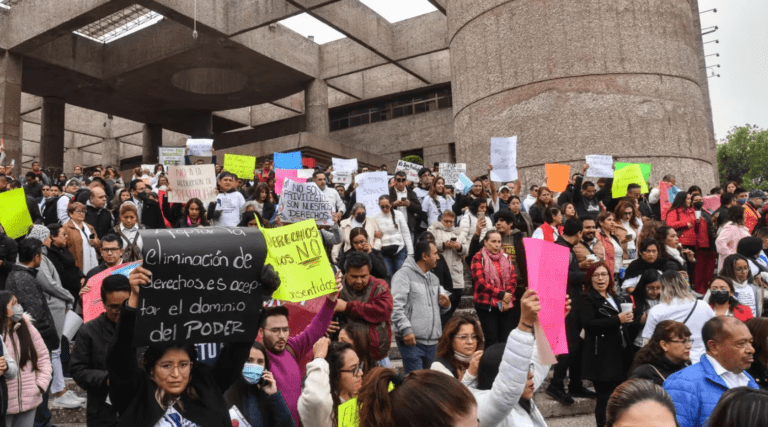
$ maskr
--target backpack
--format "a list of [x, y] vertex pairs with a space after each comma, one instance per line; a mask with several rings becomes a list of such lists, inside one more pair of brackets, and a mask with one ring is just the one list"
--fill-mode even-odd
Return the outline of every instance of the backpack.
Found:
[[[137, 241], [140, 236], [138, 231], [134, 237], [133, 242], [129, 243], [124, 249], [124, 252], [122, 258], [122, 262], [125, 263], [139, 261], [143, 259], [141, 251], [137, 244]], [[120, 224], [114, 227], [114, 231], [120, 235], [123, 240], [128, 241], [128, 238], [124, 235], [120, 229]]]
[[61, 196], [59, 196], [54, 199], [52, 198], [46, 201], [46, 205], [42, 213], [44, 225], [58, 224], [59, 222], [58, 214], [57, 209], [57, 203]]

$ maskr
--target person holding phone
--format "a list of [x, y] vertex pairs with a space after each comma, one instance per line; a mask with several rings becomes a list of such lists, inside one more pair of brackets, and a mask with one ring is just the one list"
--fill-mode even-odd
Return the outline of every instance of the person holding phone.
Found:
[[451, 307], [447, 313], [441, 315], [443, 325], [449, 321], [459, 305], [465, 284], [464, 279], [464, 267], [463, 258], [468, 255], [469, 246], [468, 242], [463, 243], [459, 241], [459, 230], [454, 225], [454, 221], [456, 216], [453, 211], [444, 211], [438, 222], [434, 223], [428, 228], [428, 232], [434, 236], [438, 251], [444, 259], [448, 267], [453, 284], [449, 298], [451, 302]]
[[69, 221], [64, 224], [67, 236], [67, 247], [74, 257], [77, 267], [84, 272], [88, 272], [99, 264], [96, 248], [100, 247], [100, 242], [93, 227], [85, 221], [86, 206], [78, 202], [74, 202], [69, 205], [67, 209], [69, 217]]

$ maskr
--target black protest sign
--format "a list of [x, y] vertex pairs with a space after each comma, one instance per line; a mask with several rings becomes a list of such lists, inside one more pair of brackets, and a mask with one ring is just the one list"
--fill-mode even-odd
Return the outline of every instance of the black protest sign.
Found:
[[143, 266], [152, 273], [150, 284], [141, 288], [134, 344], [138, 346], [190, 342], [246, 342], [255, 340], [258, 330], [258, 316], [262, 303], [262, 289], [259, 281], [267, 252], [264, 236], [257, 228], [198, 227], [194, 228], [147, 230], [139, 231], [143, 241]]

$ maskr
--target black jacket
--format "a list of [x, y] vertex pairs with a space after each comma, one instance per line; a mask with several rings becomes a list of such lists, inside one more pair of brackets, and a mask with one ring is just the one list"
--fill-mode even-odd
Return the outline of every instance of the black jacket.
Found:
[[[619, 318], [619, 311], [604, 298], [593, 288], [581, 298], [580, 315], [580, 321], [585, 333], [585, 341], [583, 349], [582, 369], [584, 378], [589, 380], [606, 382], [610, 381], [623, 382], [627, 377], [627, 371], [630, 367], [632, 359], [632, 344], [628, 332], [627, 324], [621, 324]], [[610, 296], [619, 308], [622, 301], [616, 296]]]
[[[613, 202], [609, 199], [611, 195], [610, 187], [612, 186], [613, 179], [608, 179], [606, 183], [602, 189], [596, 192], [592, 199], [588, 199], [583, 196], [581, 189], [584, 177], [580, 175], [576, 178], [572, 195], [572, 200], [579, 219], [591, 218], [597, 221], [597, 218], [601, 211], [600, 202], [602, 202], [607, 205]], [[608, 208], [611, 212], [614, 210]]]
[[[408, 213], [407, 218], [408, 224], [410, 231], [415, 233], [418, 226], [423, 218], [423, 211], [418, 198], [412, 189], [406, 187], [407, 199], [411, 204], [406, 208]], [[390, 203], [397, 201], [397, 192], [394, 186], [390, 188], [389, 197]]]
[[111, 212], [106, 208], [97, 208], [89, 203], [86, 206], [85, 222], [93, 226], [98, 238], [100, 239], [108, 233], [113, 226], [113, 218]]
[[87, 427], [109, 427], [116, 426], [118, 422], [117, 412], [113, 410], [111, 405], [105, 403], [109, 390], [107, 383], [108, 376], [106, 363], [108, 347], [114, 336], [117, 326], [107, 318], [106, 313], [102, 313], [99, 317], [85, 324], [80, 328], [71, 357], [70, 372], [76, 383], [87, 392]]
[[158, 202], [148, 198], [146, 198], [140, 202], [142, 202], [142, 206], [140, 214], [140, 224], [148, 229], [161, 229], [166, 228], [163, 216]]
[[[681, 362], [677, 363], [670, 360], [666, 356], [662, 356], [651, 363], [641, 365], [635, 368], [631, 374], [630, 380], [637, 378], [650, 380], [663, 387], [664, 380], [676, 372], [690, 365], [690, 362]], [[659, 374], [660, 374], [664, 377], [662, 378]]]
[[[372, 268], [370, 273], [373, 277], [387, 281], [388, 284], [391, 278], [388, 274], [388, 271], [381, 251], [373, 249], [369, 255], [372, 263]], [[341, 270], [343, 274], [347, 274], [344, 266], [347, 252], [343, 252], [338, 255], [337, 263], [337, 267]]]
[[60, 340], [52, 316], [41, 287], [36, 279], [37, 271], [29, 268], [23, 265], [18, 264], [14, 266], [6, 284], [6, 290], [14, 294], [25, 311], [29, 313], [34, 320], [34, 325], [40, 334], [49, 351], [56, 350], [59, 346]]
[[67, 247], [59, 248], [52, 244], [48, 249], [48, 257], [55, 267], [62, 281], [62, 286], [72, 294], [76, 301], [80, 300], [79, 292], [81, 287], [80, 284], [81, 279], [86, 275], [77, 267], [75, 259]]
[[[126, 427], [154, 427], [165, 413], [155, 399], [156, 385], [147, 372], [142, 369], [134, 356], [136, 349], [132, 346], [137, 310], [125, 305], [122, 309], [116, 332], [107, 354], [107, 367], [110, 386], [109, 395], [114, 408], [120, 415], [118, 425]], [[194, 363], [189, 377], [191, 384], [199, 398], [194, 400], [183, 394], [180, 400], [184, 409], [180, 411], [179, 404], [174, 407], [185, 419], [204, 427], [231, 427], [232, 423], [224, 397], [224, 393], [242, 374], [242, 369], [249, 355], [252, 342], [231, 343], [224, 346], [213, 367], [202, 363]]]
[[11, 272], [16, 262], [18, 251], [18, 246], [15, 240], [4, 234], [0, 234], [0, 261], [2, 261], [2, 265], [0, 265], [0, 289], [5, 289], [5, 286], [8, 276]]

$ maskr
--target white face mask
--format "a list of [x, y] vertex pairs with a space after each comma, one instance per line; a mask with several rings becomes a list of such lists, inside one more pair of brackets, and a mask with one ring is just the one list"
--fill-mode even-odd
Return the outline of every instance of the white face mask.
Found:
[[23, 314], [23, 307], [19, 304], [18, 303], [15, 305], [11, 307], [13, 313], [11, 319], [14, 323], [18, 323], [22, 318]]

